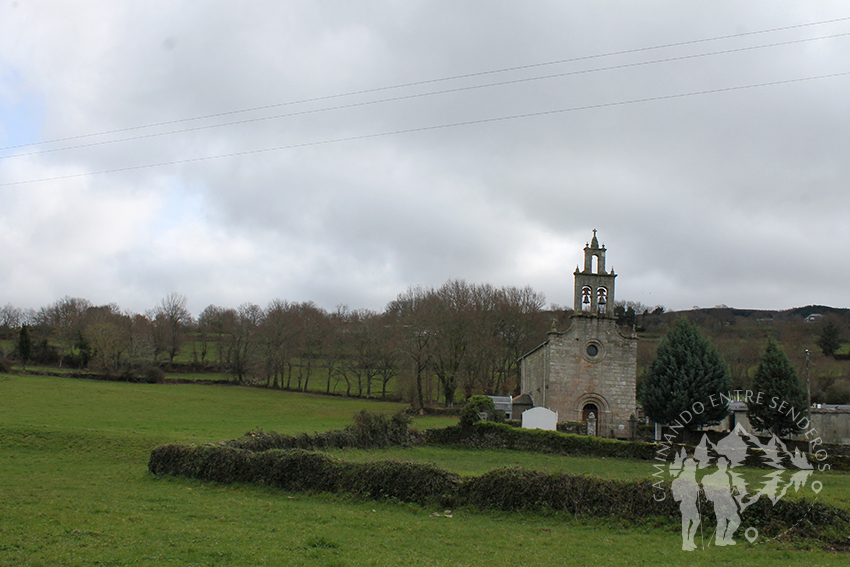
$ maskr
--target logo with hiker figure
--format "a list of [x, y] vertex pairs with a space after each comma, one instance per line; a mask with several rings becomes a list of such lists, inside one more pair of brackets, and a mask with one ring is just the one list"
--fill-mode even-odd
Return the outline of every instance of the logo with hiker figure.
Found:
[[[820, 480], [808, 481], [816, 468], [799, 449], [790, 450], [785, 443], [775, 435], [763, 440], [748, 432], [738, 422], [731, 431], [715, 443], [705, 433], [691, 454], [686, 447], [672, 445], [672, 435], [665, 436], [667, 440], [658, 450], [656, 460], [664, 461], [665, 465], [656, 465], [654, 488], [664, 491], [662, 476], [672, 480], [671, 491], [681, 513], [682, 523], [682, 550], [689, 551], [712, 544], [719, 546], [736, 545], [735, 536], [740, 527], [745, 538], [751, 543], [767, 539], [759, 530], [755, 522], [748, 524], [745, 511], [764, 497], [773, 507], [790, 492], [802, 492], [808, 484], [811, 491], [817, 494], [824, 488]], [[705, 519], [710, 519], [711, 507], [716, 521], [714, 533], [705, 533]], [[826, 454], [821, 448], [816, 457], [818, 461], [825, 460]], [[661, 502], [667, 493], [657, 492], [655, 499]], [[768, 473], [760, 474], [755, 467], [768, 469]], [[741, 469], [745, 466], [752, 468], [745, 476]], [[763, 501], [761, 509], [755, 516], [763, 515], [765, 506]], [[816, 470], [823, 470], [830, 465], [819, 465]]]

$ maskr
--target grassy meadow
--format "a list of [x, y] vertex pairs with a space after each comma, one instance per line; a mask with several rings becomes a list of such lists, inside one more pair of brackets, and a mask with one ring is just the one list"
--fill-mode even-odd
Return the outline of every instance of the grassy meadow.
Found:
[[[750, 545], [741, 536], [735, 548], [708, 547], [686, 555], [680, 548], [680, 534], [667, 523], [634, 525], [564, 516], [447, 511], [390, 502], [365, 501], [337, 495], [289, 493], [260, 486], [225, 486], [177, 478], [155, 478], [146, 471], [150, 449], [164, 443], [203, 443], [235, 438], [254, 428], [285, 433], [313, 432], [344, 427], [358, 410], [393, 412], [403, 407], [398, 404], [238, 387], [185, 384], [149, 385], [12, 374], [0, 376], [0, 566], [147, 565], [330, 565], [490, 565], [771, 565], [804, 562], [808, 565], [847, 565], [848, 555], [826, 552], [803, 541]], [[504, 451], [466, 451], [431, 446], [385, 451], [337, 451], [332, 454], [350, 460], [389, 458], [433, 462], [467, 476], [501, 466], [516, 465], [544, 470], [564, 470], [614, 478], [640, 478], [653, 472], [647, 462], [564, 457]], [[822, 499], [850, 509], [850, 475], [825, 475]], [[452, 424], [454, 420], [426, 417], [413, 425], [422, 428]]]

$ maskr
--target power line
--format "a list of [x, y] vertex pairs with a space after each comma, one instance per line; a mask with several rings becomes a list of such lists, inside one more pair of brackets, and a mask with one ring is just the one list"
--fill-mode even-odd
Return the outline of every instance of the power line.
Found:
[[249, 119], [141, 135], [113, 140], [108, 140], [50, 149], [39, 150], [6, 156], [2, 159], [10, 159], [42, 154], [86, 148], [171, 135], [279, 119], [353, 108], [454, 93], [565, 77], [665, 63], [755, 50], [848, 36], [850, 32], [844, 33], [752, 46], [638, 62], [525, 78], [414, 94], [360, 102]]
[[833, 19], [768, 29], [665, 44], [551, 61], [457, 75], [440, 78], [423, 80], [400, 84], [322, 96], [255, 107], [167, 121], [60, 138], [31, 143], [0, 147], [0, 151], [23, 148], [37, 145], [63, 142], [98, 136], [121, 133], [149, 128], [167, 126], [187, 122], [221, 117], [282, 107], [391, 90], [496, 74], [562, 64], [670, 48], [769, 33], [822, 25], [850, 20], [850, 16]]
[[208, 156], [118, 168], [93, 172], [89, 172], [22, 181], [2, 183], [0, 187], [5, 187], [115, 173], [205, 161], [279, 151], [398, 135], [402, 134], [415, 133], [496, 122], [531, 118], [564, 113], [583, 111], [696, 96], [781, 85], [850, 75], [850, 71], [747, 85], [743, 85], [676, 94], [597, 104], [529, 113], [428, 126], [309, 142]]

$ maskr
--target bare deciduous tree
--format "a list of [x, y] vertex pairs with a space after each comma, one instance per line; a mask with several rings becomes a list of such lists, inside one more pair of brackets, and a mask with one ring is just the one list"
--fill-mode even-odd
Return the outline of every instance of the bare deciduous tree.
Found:
[[110, 375], [120, 367], [121, 357], [126, 347], [125, 337], [122, 329], [124, 316], [120, 312], [117, 306], [113, 305], [89, 308], [86, 319], [86, 325], [83, 335], [91, 349], [95, 366]]
[[417, 409], [425, 408], [426, 400], [423, 390], [433, 359], [433, 339], [435, 332], [433, 314], [437, 300], [434, 290], [416, 286], [409, 288], [388, 305], [385, 311], [396, 330], [398, 349], [411, 361], [413, 383], [414, 399]]
[[266, 309], [262, 332], [267, 382], [267, 386], [274, 388], [280, 388], [284, 386], [284, 378], [288, 370], [287, 388], [291, 379], [291, 359], [294, 354], [297, 344], [296, 308], [292, 303], [275, 298]]
[[248, 375], [254, 373], [257, 368], [256, 352], [259, 345], [259, 332], [263, 317], [263, 311], [260, 306], [250, 303], [245, 303], [239, 307], [232, 330], [230, 338], [231, 342], [231, 370], [237, 382], [241, 383], [245, 382]]
[[173, 292], [161, 300], [160, 304], [149, 315], [153, 324], [155, 351], [155, 358], [161, 353], [166, 353], [169, 358], [169, 366], [173, 366], [173, 361], [182, 346], [186, 341], [186, 330], [192, 323], [192, 316], [186, 307], [187, 299], [183, 294]]

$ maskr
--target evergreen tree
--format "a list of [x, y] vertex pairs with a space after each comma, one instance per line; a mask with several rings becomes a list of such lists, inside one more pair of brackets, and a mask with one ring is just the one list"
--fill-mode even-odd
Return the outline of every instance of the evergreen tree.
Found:
[[[780, 437], [795, 433], [801, 429], [795, 422], [805, 411], [808, 405], [807, 390], [786, 356], [773, 339], [770, 339], [756, 371], [753, 382], [753, 390], [764, 394], [762, 404], [749, 404], [747, 412], [748, 418], [752, 426], [763, 431], [768, 431]], [[796, 412], [796, 416], [789, 411], [792, 407]]]
[[87, 367], [91, 359], [92, 349], [90, 344], [83, 335], [82, 332], [78, 332], [78, 339], [76, 344], [74, 345], [80, 353], [80, 364], [81, 368]]
[[835, 352], [840, 348], [842, 343], [841, 330], [833, 321], [827, 320], [821, 328], [821, 332], [816, 340], [816, 344], [821, 350], [824, 356], [834, 356]]
[[32, 354], [33, 343], [29, 333], [27, 325], [22, 325], [19, 335], [18, 343], [17, 347], [18, 353], [21, 359], [23, 369], [25, 370], [27, 361], [29, 360]]
[[719, 393], [728, 394], [732, 388], [732, 382], [725, 363], [711, 343], [702, 337], [697, 328], [682, 316], [668, 333], [659, 346], [656, 357], [648, 369], [641, 384], [640, 397], [645, 414], [658, 423], [671, 425], [678, 421], [689, 431], [694, 431], [705, 425], [717, 424], [728, 415], [728, 406], [719, 402]]

